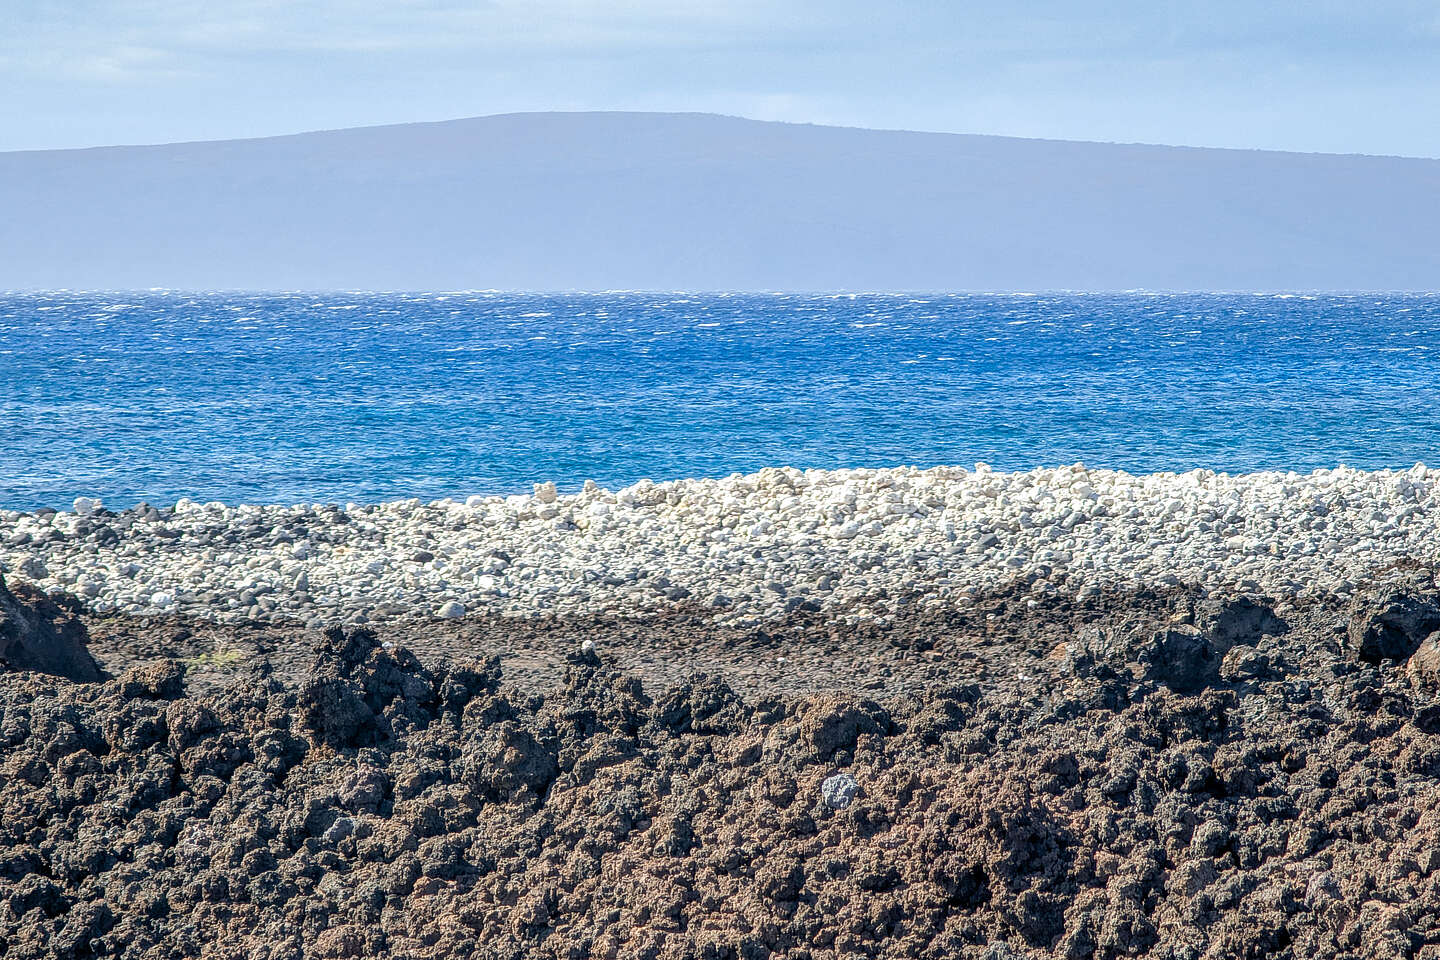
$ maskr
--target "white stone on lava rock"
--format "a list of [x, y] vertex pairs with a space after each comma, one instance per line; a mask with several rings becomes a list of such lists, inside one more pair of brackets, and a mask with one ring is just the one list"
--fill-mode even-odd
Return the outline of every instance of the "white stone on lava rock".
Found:
[[822, 799], [832, 810], [843, 810], [850, 806], [860, 791], [859, 785], [853, 776], [847, 773], [837, 773], [825, 779], [821, 786]]
[[[1440, 562], [1440, 473], [1419, 466], [1403, 471], [1322, 470], [1307, 474], [1273, 472], [1234, 476], [1206, 471], [1137, 475], [1072, 466], [1005, 474], [978, 468], [810, 470], [775, 468], [713, 480], [643, 481], [614, 492], [590, 483], [573, 495], [539, 483], [531, 495], [330, 507], [227, 506], [182, 500], [170, 511], [126, 510], [109, 526], [119, 538], [101, 544], [75, 534], [81, 515], [0, 513], [0, 541], [22, 552], [4, 557], [13, 577], [52, 591], [77, 592], [90, 608], [142, 614], [172, 612], [182, 596], [186, 613], [233, 621], [252, 615], [305, 622], [429, 615], [443, 599], [471, 613], [511, 616], [646, 615], [675, 604], [705, 606], [726, 622], [755, 624], [805, 604], [879, 618], [916, 599], [929, 607], [965, 603], [979, 590], [1018, 586], [1038, 594], [1090, 596], [1096, 589], [1183, 583], [1206, 589], [1344, 595], [1400, 561]], [[81, 497], [75, 505], [93, 516], [100, 503]], [[295, 543], [276, 534], [305, 528]]]
[[466, 612], [466, 608], [461, 603], [452, 600], [445, 603], [440, 607], [436, 614], [438, 617], [446, 619], [455, 619], [462, 618]]

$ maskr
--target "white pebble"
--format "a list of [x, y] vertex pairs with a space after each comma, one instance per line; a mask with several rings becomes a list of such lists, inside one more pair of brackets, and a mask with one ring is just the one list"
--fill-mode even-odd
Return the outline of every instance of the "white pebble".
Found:
[[[113, 525], [120, 539], [102, 544], [70, 535], [80, 518], [102, 509], [96, 498], [76, 498], [74, 511], [53, 516], [0, 513], [0, 543], [15, 544], [4, 565], [43, 589], [76, 593], [91, 609], [153, 614], [174, 608], [176, 596], [215, 596], [209, 616], [342, 620], [372, 610], [383, 616], [423, 616], [437, 604], [510, 616], [649, 615], [671, 603], [705, 606], [728, 623], [754, 625], [806, 604], [881, 619], [918, 594], [926, 605], [966, 603], [987, 591], [1020, 581], [1039, 595], [1093, 596], [1099, 590], [1186, 583], [1204, 591], [1349, 592], [1399, 561], [1440, 562], [1440, 476], [1422, 465], [1398, 471], [1325, 470], [1306, 475], [1277, 472], [1233, 476], [1205, 471], [1143, 475], [1073, 466], [1000, 474], [981, 464], [973, 472], [959, 467], [819, 470], [773, 468], [711, 480], [642, 481], [613, 492], [588, 482], [580, 494], [560, 494], [554, 483], [538, 483], [529, 495], [349, 506], [343, 516], [328, 508], [204, 505], [182, 498], [169, 516], [134, 514], [139, 523]], [[274, 534], [302, 521], [309, 539], [288, 544]], [[309, 596], [306, 604], [287, 604], [299, 592]]]

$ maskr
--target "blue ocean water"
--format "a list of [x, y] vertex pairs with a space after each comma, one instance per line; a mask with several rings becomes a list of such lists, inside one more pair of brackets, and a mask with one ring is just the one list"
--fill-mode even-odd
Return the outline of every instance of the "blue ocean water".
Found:
[[112, 507], [189, 498], [234, 502], [363, 501], [521, 491], [546, 478], [572, 490], [588, 478], [613, 486], [648, 477], [718, 476], [774, 464], [813, 467], [992, 463], [998, 470], [1083, 462], [1135, 471], [1309, 469], [1342, 463], [1374, 469], [1440, 461], [1440, 296], [1035, 295], [945, 296], [845, 295], [190, 294], [168, 293], [0, 295], [0, 507], [67, 506], [76, 495], [99, 495]]

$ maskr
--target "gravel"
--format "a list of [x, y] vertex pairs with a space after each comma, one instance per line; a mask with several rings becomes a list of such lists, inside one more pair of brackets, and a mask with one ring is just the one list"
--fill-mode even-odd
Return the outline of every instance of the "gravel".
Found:
[[1401, 471], [1320, 470], [1309, 474], [1271, 472], [1234, 476], [1208, 471], [1139, 475], [1074, 466], [1001, 474], [979, 463], [974, 470], [956, 467], [804, 471], [779, 467], [715, 480], [644, 481], [614, 492], [589, 483], [576, 495], [539, 483], [531, 495], [369, 505], [230, 506], [182, 500], [172, 507], [141, 506], [114, 513], [92, 498], [77, 499], [74, 511], [0, 512], [0, 559], [12, 579], [77, 597], [91, 614], [180, 615], [222, 622], [356, 623], [454, 617], [644, 616], [675, 607], [703, 608], [721, 624], [754, 625], [805, 612], [840, 611], [852, 622], [883, 619], [911, 609], [962, 607], [981, 591], [1020, 586], [1035, 596], [1088, 596], [1107, 588], [1182, 586], [1300, 598], [1346, 597], [1399, 562], [1440, 560], [1440, 473], [1420, 465]]

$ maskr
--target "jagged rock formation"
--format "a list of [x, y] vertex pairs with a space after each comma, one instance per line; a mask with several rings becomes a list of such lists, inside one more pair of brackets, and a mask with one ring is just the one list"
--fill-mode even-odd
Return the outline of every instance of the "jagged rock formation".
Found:
[[87, 637], [85, 627], [72, 611], [65, 611], [53, 600], [38, 592], [23, 591], [25, 599], [15, 596], [0, 575], [0, 670], [7, 668], [45, 672], [78, 681], [96, 681], [102, 678], [100, 669], [86, 648]]

